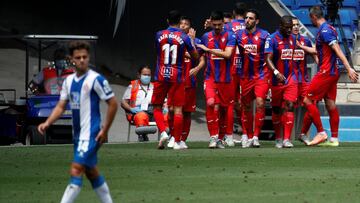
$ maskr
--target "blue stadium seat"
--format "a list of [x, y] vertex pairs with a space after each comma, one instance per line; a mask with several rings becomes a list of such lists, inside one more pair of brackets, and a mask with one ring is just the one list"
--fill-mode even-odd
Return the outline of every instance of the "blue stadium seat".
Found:
[[353, 20], [356, 20], [354, 19], [353, 19], [349, 11], [347, 10], [341, 9], [338, 13], [340, 17], [341, 24], [344, 26], [353, 26], [354, 24]]
[[[353, 39], [353, 33], [350, 27], [343, 27], [344, 32], [345, 36], [345, 38], [352, 41]], [[336, 27], [336, 30], [338, 34], [339, 40], [340, 41], [342, 41], [342, 39], [340, 31], [338, 27]]]
[[319, 0], [295, 0], [296, 2], [296, 4], [299, 9], [302, 8], [309, 8], [315, 5], [321, 5], [321, 1]]
[[312, 25], [312, 24], [309, 17], [309, 11], [306, 9], [297, 9], [299, 10], [294, 10], [292, 11], [295, 16], [305, 25]]
[[295, 2], [294, 0], [282, 0], [282, 1], [284, 4], [285, 5], [290, 9], [296, 9]]
[[309, 30], [314, 36], [316, 39], [316, 35], [318, 31], [318, 28], [314, 26], [306, 26]]
[[357, 9], [359, 6], [359, 1], [357, 0], [344, 0], [342, 3], [343, 7], [349, 7]]

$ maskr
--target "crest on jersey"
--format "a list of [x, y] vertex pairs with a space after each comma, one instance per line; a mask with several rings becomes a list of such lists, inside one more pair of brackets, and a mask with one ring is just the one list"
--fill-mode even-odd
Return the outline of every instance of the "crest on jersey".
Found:
[[282, 49], [281, 52], [281, 60], [292, 60], [293, 52], [293, 50], [291, 49]]
[[256, 36], [254, 38], [257, 42], [259, 38], [260, 37]]
[[246, 54], [257, 55], [257, 45], [255, 44], [245, 44], [244, 46], [245, 52]]
[[71, 109], [80, 109], [80, 93], [78, 92], [71, 92], [70, 95], [70, 103]]
[[161, 73], [164, 78], [171, 78], [169, 77], [173, 76], [173, 68], [171, 67], [167, 67], [163, 66], [161, 69]]
[[225, 40], [224, 36], [221, 40], [223, 43]]

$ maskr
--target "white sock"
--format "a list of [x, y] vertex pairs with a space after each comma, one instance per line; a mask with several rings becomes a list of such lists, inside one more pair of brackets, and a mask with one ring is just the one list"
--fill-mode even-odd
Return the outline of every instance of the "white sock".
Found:
[[338, 142], [338, 138], [332, 137], [330, 138], [330, 142]]
[[225, 134], [225, 138], [226, 137], [232, 138], [234, 136], [231, 134]]
[[161, 134], [161, 138], [164, 137], [168, 137], [168, 133], [167, 135], [166, 131], [163, 131]]
[[106, 182], [103, 183], [103, 184], [95, 189], [94, 190], [98, 196], [102, 203], [111, 203], [113, 202], [110, 194], [109, 188]]
[[61, 203], [70, 203], [74, 202], [74, 201], [79, 194], [81, 190], [81, 187], [77, 185], [73, 184], [69, 184], [66, 189], [61, 200]]
[[258, 136], [253, 136], [253, 139], [258, 139]]

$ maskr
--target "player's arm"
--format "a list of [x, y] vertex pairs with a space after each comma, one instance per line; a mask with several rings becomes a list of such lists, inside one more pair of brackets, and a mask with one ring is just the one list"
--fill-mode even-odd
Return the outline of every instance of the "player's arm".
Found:
[[59, 101], [56, 106], [53, 110], [51, 114], [44, 123], [41, 123], [38, 127], [38, 131], [42, 134], [44, 134], [47, 128], [59, 118], [63, 113], [66, 109], [66, 106], [68, 102], [67, 100], [59, 100]]
[[125, 111], [130, 112], [131, 112], [131, 108], [129, 104], [130, 100], [128, 99], [122, 99], [121, 104], [121, 106]]
[[203, 50], [205, 52], [207, 52], [216, 56], [221, 57], [226, 59], [230, 59], [234, 50], [234, 48], [235, 47], [231, 46], [226, 47], [224, 51], [216, 49], [210, 49], [204, 45], [202, 44], [198, 44], [197, 46]]
[[203, 55], [199, 58], [199, 62], [197, 66], [191, 69], [190, 68], [189, 75], [192, 76], [196, 76], [199, 71], [204, 67], [205, 67], [205, 63], [206, 63], [205, 61], [205, 57]]
[[344, 65], [348, 73], [348, 75], [350, 79], [352, 82], [356, 82], [357, 81], [359, 76], [358, 75], [355, 70], [351, 67], [348, 61], [342, 51], [338, 43], [336, 41], [334, 44], [333, 42], [330, 46], [335, 53], [342, 62]]
[[314, 60], [316, 64], [319, 64], [319, 60], [317, 54], [311, 54], [311, 55]]
[[302, 49], [309, 54], [313, 55], [316, 54], [317, 54], [316, 48], [315, 47], [311, 47], [303, 45], [297, 41], [296, 43], [298, 47]]
[[273, 73], [276, 77], [279, 82], [284, 82], [286, 80], [285, 76], [278, 71], [272, 61], [273, 57], [273, 53], [267, 53], [266, 56], [266, 62], [268, 66], [272, 71]]

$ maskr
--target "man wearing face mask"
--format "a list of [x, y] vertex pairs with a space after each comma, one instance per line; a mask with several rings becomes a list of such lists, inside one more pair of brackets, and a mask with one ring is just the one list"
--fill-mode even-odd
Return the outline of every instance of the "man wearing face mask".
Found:
[[74, 72], [74, 68], [70, 66], [69, 62], [66, 58], [66, 50], [63, 48], [57, 48], [54, 53], [54, 61], [47, 67], [43, 68], [41, 72], [34, 77], [29, 86], [31, 91], [35, 93], [43, 93], [52, 95], [56, 95], [60, 94], [61, 89], [63, 81], [66, 77]]
[[[276, 138], [275, 143], [275, 147], [280, 148], [284, 147], [292, 149], [293, 145], [290, 141], [291, 134], [294, 123], [294, 104], [297, 100], [298, 94], [298, 83], [293, 68], [293, 54], [296, 47], [296, 43], [294, 35], [292, 35], [292, 30], [293, 24], [291, 16], [283, 16], [280, 21], [280, 29], [268, 37], [265, 44], [266, 63], [273, 73], [271, 90], [272, 96], [272, 120]], [[283, 141], [281, 134], [283, 128]]]
[[[126, 90], [124, 94], [121, 102], [121, 106], [127, 113], [127, 120], [133, 124], [137, 127], [144, 126], [149, 126], [149, 109], [152, 96], [153, 92], [153, 84], [149, 81], [151, 81], [151, 69], [147, 66], [141, 66], [138, 72], [138, 78], [132, 81]], [[148, 141], [147, 134], [143, 135], [139, 135], [139, 141]]]

